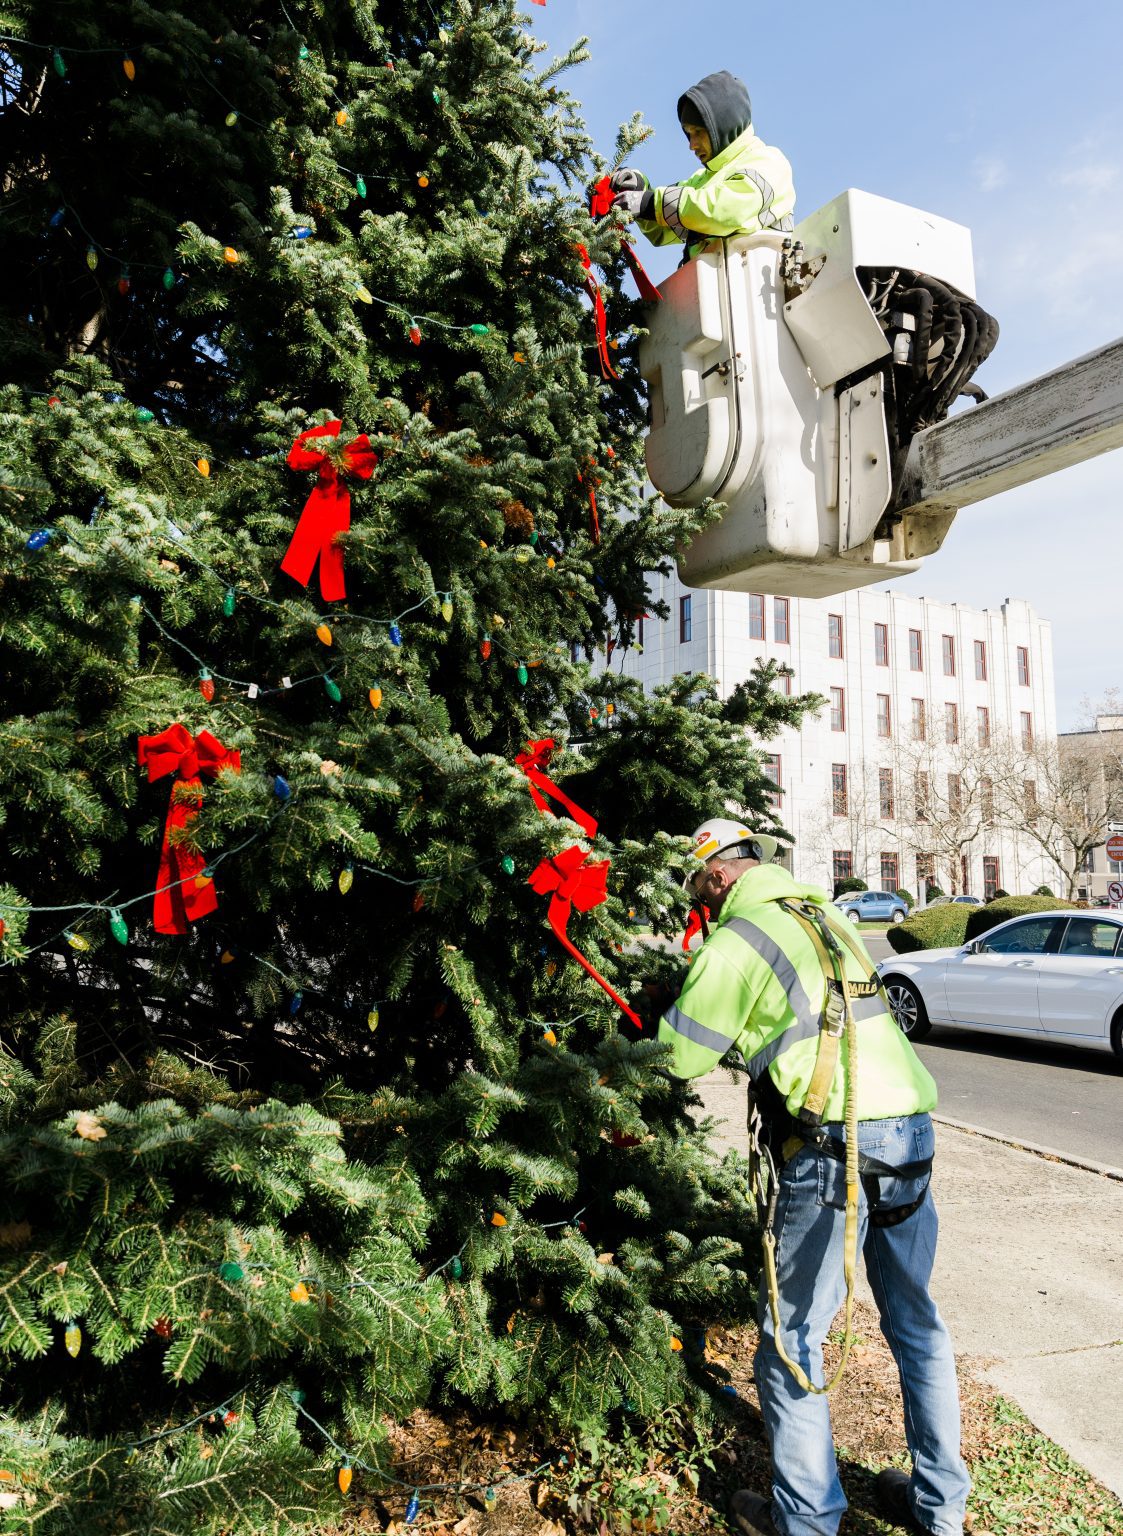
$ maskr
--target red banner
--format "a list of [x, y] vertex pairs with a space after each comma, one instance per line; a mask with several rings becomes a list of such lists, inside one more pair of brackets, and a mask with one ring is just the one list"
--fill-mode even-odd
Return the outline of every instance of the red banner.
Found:
[[226, 767], [240, 773], [240, 751], [226, 748], [211, 732], [201, 731], [195, 739], [182, 724], [174, 724], [158, 735], [138, 738], [138, 764], [147, 768], [151, 783], [170, 774], [178, 775], [171, 792], [161, 851], [153, 917], [157, 932], [186, 935], [189, 924], [215, 911], [218, 904], [213, 879], [195, 883], [206, 867], [203, 856], [172, 835], [183, 831], [197, 814], [202, 804], [201, 774], [213, 779]]

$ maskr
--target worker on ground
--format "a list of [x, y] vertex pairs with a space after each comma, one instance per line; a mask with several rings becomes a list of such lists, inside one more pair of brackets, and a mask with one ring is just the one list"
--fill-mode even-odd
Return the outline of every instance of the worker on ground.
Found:
[[[735, 1527], [748, 1536], [835, 1536], [847, 1505], [838, 1476], [822, 1373], [823, 1342], [843, 1300], [847, 1194], [846, 1119], [850, 1115], [860, 1156], [850, 1163], [853, 1213], [851, 1257], [861, 1248], [885, 1335], [899, 1368], [912, 1476], [889, 1468], [878, 1477], [878, 1494], [888, 1519], [923, 1536], [962, 1536], [969, 1477], [960, 1455], [959, 1397], [951, 1342], [928, 1291], [936, 1244], [937, 1218], [929, 1188], [936, 1086], [892, 1017], [862, 943], [822, 890], [800, 884], [774, 863], [777, 842], [731, 819], [708, 820], [694, 835], [688, 887], [717, 924], [692, 963], [678, 1001], [663, 1014], [658, 1037], [673, 1049], [671, 1071], [687, 1079], [707, 1073], [735, 1046], [744, 1058], [776, 1172], [776, 1203], [760, 1290], [760, 1339], [754, 1372], [774, 1462], [771, 1502], [743, 1489], [733, 1496]], [[778, 1295], [766, 1284], [769, 1251], [773, 1252]]]
[[680, 242], [687, 247], [685, 260], [695, 255], [709, 239], [767, 230], [792, 231], [795, 194], [790, 164], [780, 151], [764, 143], [753, 131], [749, 92], [743, 82], [725, 70], [707, 76], [678, 99], [678, 116], [692, 151], [704, 168], [685, 181], [654, 189], [640, 171], [627, 167], [617, 170], [609, 180], [616, 195], [612, 206], [634, 220], [654, 244]]

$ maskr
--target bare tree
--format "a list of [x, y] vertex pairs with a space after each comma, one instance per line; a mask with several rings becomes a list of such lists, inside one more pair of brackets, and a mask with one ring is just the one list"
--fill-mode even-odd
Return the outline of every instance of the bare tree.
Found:
[[1026, 744], [1006, 738], [996, 744], [992, 752], [997, 813], [1004, 826], [1038, 847], [1056, 867], [1066, 887], [1063, 895], [1072, 900], [1087, 857], [1106, 840], [1113, 805], [1119, 807], [1120, 743], [1108, 743], [1103, 734], [1094, 731]]
[[995, 825], [997, 818], [994, 774], [989, 746], [917, 739], [898, 742], [893, 760], [898, 788], [897, 834], [901, 842], [922, 860], [929, 860], [929, 880], [947, 880], [951, 895], [963, 890], [963, 861], [988, 827]]
[[864, 762], [832, 765], [832, 786], [822, 806], [804, 819], [803, 841], [810, 852], [821, 861], [829, 875], [828, 890], [834, 885], [834, 850], [846, 850], [851, 854], [852, 872], [871, 886], [879, 886], [880, 880], [870, 878], [871, 860], [874, 856], [873, 844], [880, 850], [879, 824], [880, 806], [878, 770]]

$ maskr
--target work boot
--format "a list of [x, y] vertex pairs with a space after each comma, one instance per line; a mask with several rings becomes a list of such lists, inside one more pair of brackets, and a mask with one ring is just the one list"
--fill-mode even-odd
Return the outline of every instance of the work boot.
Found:
[[908, 1493], [910, 1478], [904, 1472], [894, 1468], [885, 1468], [876, 1477], [876, 1488], [879, 1504], [884, 1515], [895, 1524], [918, 1536], [933, 1536], [928, 1528], [921, 1524], [913, 1512]]
[[779, 1536], [771, 1517], [769, 1501], [745, 1489], [740, 1489], [733, 1494], [730, 1505], [730, 1511], [736, 1529], [746, 1536]]

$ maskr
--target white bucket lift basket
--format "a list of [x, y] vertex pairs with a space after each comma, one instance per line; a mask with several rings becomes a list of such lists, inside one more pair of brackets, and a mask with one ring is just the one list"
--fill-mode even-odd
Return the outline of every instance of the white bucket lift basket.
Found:
[[[640, 347], [640, 366], [651, 396], [646, 465], [652, 484], [672, 506], [693, 507], [710, 498], [726, 504], [724, 515], [679, 552], [679, 574], [687, 585], [818, 597], [916, 570], [922, 556], [937, 550], [955, 514], [903, 520], [893, 514], [894, 477], [907, 447], [893, 396], [894, 365], [907, 365], [915, 319], [892, 309], [913, 274], [926, 274], [954, 305], [975, 298], [970, 232], [961, 225], [852, 189], [804, 220], [789, 238], [770, 232], [718, 241], [661, 284], [662, 302], [650, 307], [649, 334]], [[937, 343], [909, 377], [939, 368], [942, 343]]]

